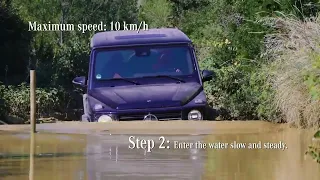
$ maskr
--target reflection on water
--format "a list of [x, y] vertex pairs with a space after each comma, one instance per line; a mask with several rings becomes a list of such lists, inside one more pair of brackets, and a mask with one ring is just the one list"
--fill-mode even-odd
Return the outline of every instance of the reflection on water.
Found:
[[0, 180], [20, 180], [32, 179], [36, 180], [47, 179], [79, 179], [79, 170], [85, 169], [85, 159], [83, 155], [86, 144], [86, 138], [81, 136], [67, 135], [41, 134], [36, 134], [34, 139], [35, 143], [34, 149], [35, 155], [33, 159], [29, 157], [30, 150], [32, 151], [30, 140], [31, 140], [29, 134], [0, 134]]
[[311, 140], [312, 132], [308, 132], [303, 130], [299, 131], [294, 129], [291, 129], [280, 132], [258, 133], [245, 134], [219, 135], [211, 135], [206, 138], [207, 142], [232, 142], [234, 141], [248, 143], [261, 141], [262, 143], [282, 141], [286, 143], [288, 148], [284, 151], [276, 149], [230, 149], [232, 148], [221, 150], [208, 150], [208, 156], [206, 164], [206, 171], [204, 179], [213, 179], [217, 178], [223, 180], [235, 179], [238, 180], [252, 180], [256, 179], [263, 180], [302, 180], [306, 179], [311, 180], [320, 180], [320, 166], [313, 161], [309, 157], [303, 156]]
[[156, 143], [155, 147], [150, 154], [142, 149], [129, 149], [129, 136], [125, 135], [93, 134], [87, 135], [47, 134], [43, 133], [35, 135], [34, 158], [29, 159], [29, 152], [32, 151], [29, 134], [0, 133], [0, 180], [27, 180], [30, 174], [31, 180], [90, 180], [135, 179], [139, 180], [148, 179], [156, 180], [171, 179], [186, 179], [195, 180], [199, 179], [244, 180], [287, 180], [320, 179], [320, 167], [309, 158], [304, 158], [304, 153], [311, 140], [312, 132], [300, 131], [293, 129], [282, 131], [249, 131], [245, 130], [241, 132], [238, 128], [239, 133], [229, 132], [221, 132], [208, 136], [165, 136], [166, 140], [184, 142], [224, 142], [229, 143], [235, 141], [243, 143], [256, 142], [277, 142], [282, 141], [287, 143], [287, 150], [242, 149], [173, 149], [173, 143], [170, 143], [170, 149], [159, 149], [159, 136], [137, 136], [144, 139], [153, 139]]
[[[199, 153], [196, 158], [192, 158], [194, 155], [188, 150], [172, 150], [172, 145], [170, 149], [164, 149], [154, 148], [151, 153], [149, 153], [142, 149], [128, 149], [128, 136], [92, 137], [88, 137], [89, 144], [87, 150], [87, 165], [88, 179], [102, 180], [109, 179], [156, 179], [162, 180], [163, 179], [200, 179], [203, 172], [203, 167], [204, 161], [203, 159], [204, 153]], [[168, 140], [179, 139], [182, 141], [193, 141], [198, 140], [202, 137], [194, 137], [187, 139], [185, 137], [168, 137]], [[144, 139], [153, 139], [156, 143], [155, 147], [159, 147], [158, 136], [138, 136]]]
[[[201, 179], [201, 174], [203, 174], [203, 170], [205, 151], [197, 151], [188, 149], [182, 150], [172, 150], [173, 146], [171, 145], [171, 149], [164, 149], [154, 148], [150, 154], [142, 149], [128, 149], [128, 136], [114, 135], [65, 135], [43, 134], [36, 134], [35, 142], [35, 154], [33, 168], [29, 170], [29, 160], [28, 155], [29, 145], [28, 143], [30, 139], [28, 134], [6, 135], [1, 133], [0, 175], [0, 179], [9, 180], [26, 180], [30, 174], [34, 180], [52, 179], [63, 180], [95, 180], [118, 179], [170, 179]], [[193, 141], [198, 141], [203, 138], [199, 136], [194, 136], [190, 138], [176, 136], [172, 137], [167, 136], [167, 140], [179, 140], [184, 142]], [[143, 139], [153, 139], [156, 143], [155, 147], [159, 146], [158, 136], [138, 136]], [[7, 145], [4, 141], [13, 143]]]

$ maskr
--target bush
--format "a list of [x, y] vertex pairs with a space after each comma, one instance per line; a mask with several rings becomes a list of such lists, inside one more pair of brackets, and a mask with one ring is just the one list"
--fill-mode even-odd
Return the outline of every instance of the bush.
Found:
[[[298, 13], [307, 12], [307, 7], [303, 5], [295, 7], [295, 2], [283, 0], [279, 1], [265, 1], [262, 3], [255, 1], [222, 1], [218, 0], [213, 2], [201, 9], [196, 9], [184, 11], [180, 22], [180, 26], [193, 40], [196, 44], [198, 57], [200, 57], [200, 66], [204, 69], [211, 69], [217, 72], [217, 77], [214, 81], [207, 83], [205, 89], [209, 99], [209, 103], [223, 110], [222, 119], [264, 119], [278, 122], [283, 120], [279, 107], [273, 100], [277, 95], [273, 86], [273, 80], [270, 76], [269, 71], [274, 67], [269, 67], [270, 59], [265, 57], [272, 55], [264, 53], [264, 49], [269, 49], [264, 42], [265, 35], [274, 31], [273, 27], [266, 26], [258, 20], [264, 17], [271, 17], [276, 15], [278, 11]], [[227, 45], [217, 46], [212, 46], [211, 43], [224, 41], [224, 38], [231, 42]], [[206, 47], [201, 46], [202, 42], [207, 42], [211, 42]]]
[[281, 111], [286, 121], [296, 126], [301, 126], [305, 127], [312, 126], [318, 126], [320, 121], [320, 110], [319, 112], [320, 103], [319, 94], [320, 90], [319, 85], [320, 70], [319, 66], [320, 58], [320, 24], [318, 19], [307, 19], [303, 21], [291, 16], [287, 16], [285, 17], [273, 18], [268, 20], [269, 25], [277, 28], [278, 32], [268, 36], [266, 43], [269, 44], [269, 50], [265, 53], [269, 54], [270, 60], [274, 62], [270, 65], [270, 78], [276, 92], [275, 97], [276, 105]]
[[305, 153], [308, 154], [317, 162], [320, 163], [320, 130], [318, 130], [314, 135], [313, 140], [313, 144], [309, 146], [308, 151]]
[[206, 59], [200, 62], [202, 69], [212, 69], [217, 73], [217, 77], [212, 81], [205, 84], [205, 90], [212, 106], [224, 111], [223, 115], [222, 113], [220, 119], [262, 119], [275, 121], [279, 121], [279, 112], [276, 108], [273, 101], [274, 93], [270, 82], [268, 82], [267, 75], [268, 74], [266, 65], [256, 65], [256, 67], [246, 65], [236, 62], [227, 66], [219, 68], [214, 68], [215, 65], [209, 63], [214, 61]]
[[0, 83], [0, 119], [5, 119], [6, 116], [8, 112], [5, 105], [4, 96], [4, 87], [0, 81], [1, 85]]
[[[67, 90], [73, 89], [72, 80], [77, 76], [85, 76], [88, 74], [89, 58], [90, 49], [89, 46], [90, 39], [82, 39], [78, 37], [74, 37], [73, 39], [67, 42], [55, 52], [55, 56], [52, 62], [52, 73], [50, 74], [47, 72], [43, 72], [44, 75], [48, 76], [48, 80], [46, 84], [52, 87], [62, 87]], [[43, 68], [39, 67], [38, 69], [40, 70]]]
[[240, 5], [234, 2], [234, 4], [223, 1], [216, 1], [201, 10], [186, 11], [181, 21], [181, 26], [185, 32], [189, 34], [195, 44], [201, 68], [213, 70], [217, 73], [217, 78], [205, 85], [205, 90], [208, 96], [210, 104], [224, 112], [221, 117], [223, 119], [268, 119], [276, 117], [276, 112], [273, 107], [266, 107], [271, 105], [270, 100], [264, 101], [273, 95], [269, 84], [264, 84], [265, 76], [258, 74], [262, 72], [262, 67], [265, 62], [260, 57], [260, 53], [263, 47], [263, 36], [269, 30], [260, 23], [256, 21], [254, 14], [261, 10], [257, 4], [247, 9], [243, 9]]
[[172, 26], [171, 25], [170, 19], [172, 19], [173, 12], [172, 9], [172, 4], [167, 0], [148, 0], [141, 3], [139, 11], [139, 20], [144, 21], [149, 25], [149, 28], [156, 28]]
[[[30, 87], [26, 84], [22, 84], [18, 86], [12, 86], [4, 87], [3, 85], [0, 87], [3, 93], [3, 98], [5, 103], [4, 105], [7, 111], [5, 115], [13, 116], [21, 118], [25, 121], [29, 120], [30, 104]], [[54, 112], [59, 108], [60, 104], [59, 104], [62, 93], [61, 91], [55, 88], [37, 88], [36, 92], [37, 114], [37, 118], [50, 116]]]

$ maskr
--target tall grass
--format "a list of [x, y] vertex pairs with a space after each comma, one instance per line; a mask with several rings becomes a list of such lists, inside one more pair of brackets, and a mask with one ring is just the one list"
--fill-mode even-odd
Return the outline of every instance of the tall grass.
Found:
[[291, 16], [284, 16], [276, 18], [269, 18], [264, 21], [276, 29], [276, 33], [267, 35], [265, 42], [267, 47], [266, 53], [271, 61], [272, 59], [270, 70], [270, 79], [276, 92], [275, 99], [275, 105], [282, 112], [283, 118], [285, 121], [295, 126], [301, 127], [319, 126], [320, 118], [320, 100], [319, 95], [320, 89], [318, 84], [320, 76], [320, 68], [315, 64], [320, 63], [320, 34], [320, 18], [311, 18], [303, 21]]

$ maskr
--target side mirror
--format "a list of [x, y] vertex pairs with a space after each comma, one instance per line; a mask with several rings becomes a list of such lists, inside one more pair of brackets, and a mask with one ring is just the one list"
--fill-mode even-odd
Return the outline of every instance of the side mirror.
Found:
[[215, 77], [215, 73], [213, 71], [207, 70], [203, 70], [202, 73], [202, 82], [210, 81], [211, 80]]
[[78, 85], [82, 86], [83, 87], [87, 86], [86, 85], [86, 77], [84, 76], [79, 76], [81, 77], [77, 77], [73, 79], [72, 83]]

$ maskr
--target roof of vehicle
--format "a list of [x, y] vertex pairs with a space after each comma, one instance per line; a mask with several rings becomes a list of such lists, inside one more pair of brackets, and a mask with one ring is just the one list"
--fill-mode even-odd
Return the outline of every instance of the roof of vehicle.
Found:
[[152, 29], [136, 31], [108, 31], [96, 33], [91, 40], [91, 48], [102, 47], [116, 46], [129, 45], [140, 45], [151, 44], [174, 43], [190, 43], [191, 41], [182, 31], [176, 28], [159, 28], [157, 29]]

